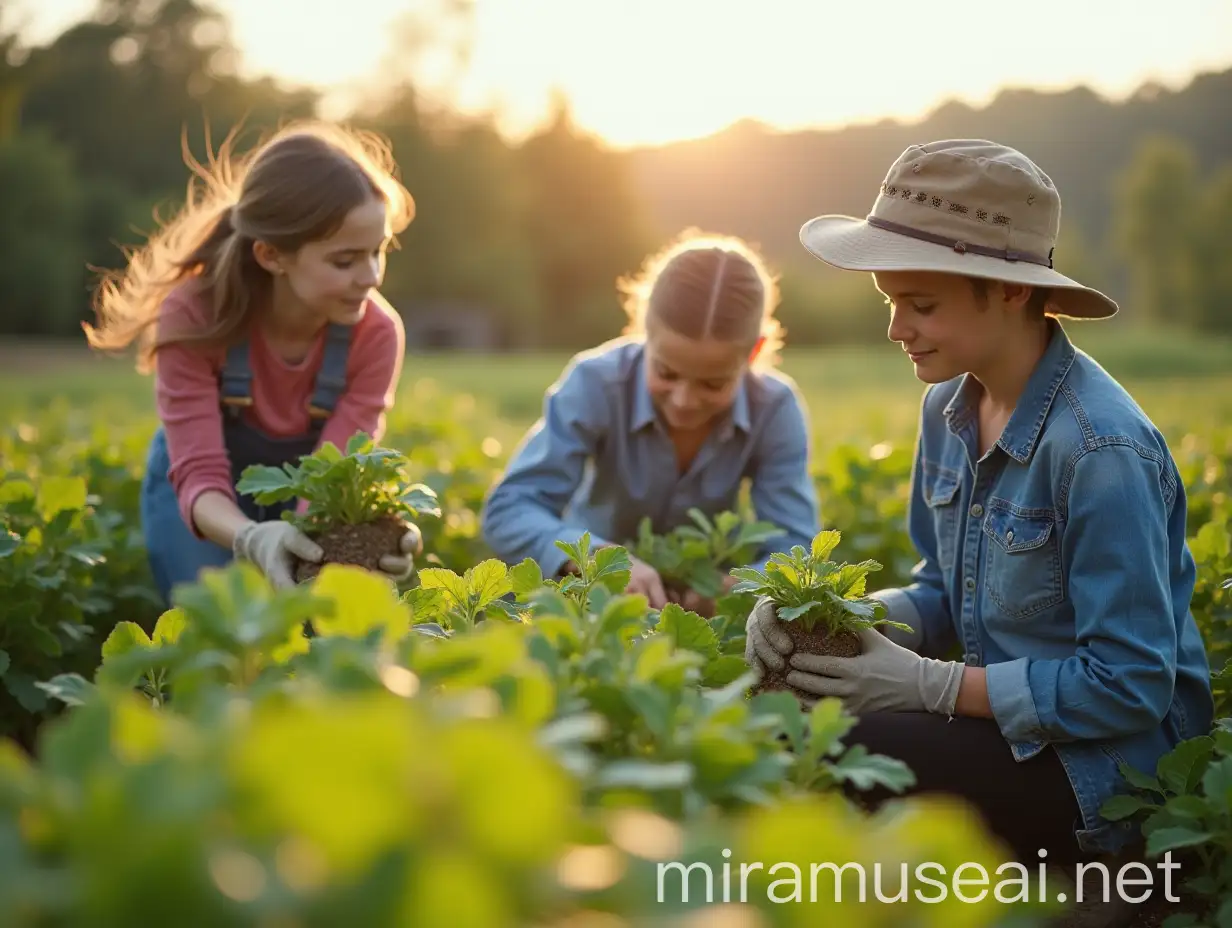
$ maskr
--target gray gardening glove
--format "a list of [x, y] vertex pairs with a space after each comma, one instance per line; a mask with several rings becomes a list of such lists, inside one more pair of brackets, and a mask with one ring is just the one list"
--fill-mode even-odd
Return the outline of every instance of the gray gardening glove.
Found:
[[952, 716], [964, 669], [964, 663], [924, 658], [868, 627], [859, 631], [863, 652], [855, 658], [799, 653], [788, 659], [791, 670], [786, 676], [786, 682], [800, 691], [819, 697], [840, 697], [849, 711], [857, 713], [872, 711], [925, 711]]
[[312, 562], [320, 562], [324, 555], [322, 549], [304, 534], [288, 522], [279, 519], [260, 522], [251, 522], [242, 527], [235, 535], [232, 548], [235, 558], [253, 563], [276, 589], [295, 587], [294, 572], [297, 558]]
[[773, 602], [769, 597], [760, 597], [746, 620], [746, 632], [745, 659], [747, 664], [762, 676], [766, 676], [767, 670], [782, 671], [787, 667], [787, 660], [795, 647], [777, 616]]
[[[794, 650], [794, 645], [777, 616], [770, 598], [762, 597], [751, 612], [746, 623], [746, 639], [745, 658], [748, 665], [764, 675], [767, 668], [782, 671]], [[873, 592], [868, 596], [886, 605], [888, 619], [912, 626], [914, 631], [909, 633], [887, 625], [876, 626], [880, 633], [895, 643], [911, 650], [916, 650], [920, 642], [920, 621], [918, 613], [907, 596], [901, 590], [892, 588]]]
[[400, 582], [409, 578], [414, 569], [414, 556], [422, 552], [422, 536], [418, 527], [412, 523], [407, 523], [407, 529], [400, 541], [401, 555], [383, 555], [379, 562], [380, 570], [393, 581]]

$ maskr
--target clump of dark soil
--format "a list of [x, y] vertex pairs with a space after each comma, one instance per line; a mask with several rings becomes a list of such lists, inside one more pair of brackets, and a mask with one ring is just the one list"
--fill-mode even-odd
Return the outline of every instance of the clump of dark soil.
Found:
[[309, 537], [324, 550], [324, 558], [318, 563], [302, 561], [296, 567], [296, 582], [309, 581], [317, 576], [324, 565], [332, 563], [359, 566], [375, 572], [380, 570], [380, 559], [388, 555], [401, 556], [400, 541], [407, 529], [402, 521], [392, 516], [385, 516], [372, 522], [353, 525], [340, 525]]
[[[799, 621], [782, 622], [783, 627], [793, 643], [793, 653], [800, 652], [841, 657], [857, 657], [863, 652], [859, 636], [853, 631], [841, 631], [833, 635], [821, 624], [816, 625], [809, 631]], [[786, 676], [792, 669], [788, 666], [781, 671], [766, 667], [766, 676], [749, 690], [753, 696], [761, 692], [789, 691], [799, 698], [811, 698], [812, 695], [796, 689], [787, 683]]]

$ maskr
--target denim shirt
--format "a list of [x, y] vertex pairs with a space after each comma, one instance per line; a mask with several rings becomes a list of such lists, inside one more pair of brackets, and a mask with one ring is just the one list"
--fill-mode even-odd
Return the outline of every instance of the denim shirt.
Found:
[[547, 577], [556, 574], [568, 559], [555, 545], [556, 540], [574, 542], [589, 530], [592, 546], [604, 543], [629, 545], [636, 539], [639, 520], [649, 515], [656, 533], [690, 522], [687, 511], [695, 506], [711, 517], [722, 510], [737, 510], [743, 480], [750, 481], [750, 501], [759, 519], [775, 523], [784, 533], [765, 544], [757, 556], [763, 560], [796, 544], [808, 547], [819, 528], [819, 507], [810, 471], [810, 438], [805, 405], [793, 381], [778, 372], [745, 372], [728, 413], [719, 420], [684, 475], [679, 473], [673, 443], [655, 411], [645, 381], [643, 341], [623, 336], [575, 356], [546, 394], [543, 414], [518, 446], [500, 482], [489, 493], [482, 512], [482, 529], [487, 543], [500, 559], [513, 563], [528, 557], [536, 560]]
[[1180, 741], [1209, 733], [1213, 712], [1208, 659], [1190, 607], [1196, 568], [1186, 542], [1186, 492], [1161, 433], [1120, 385], [1090, 357], [1074, 347], [1059, 324], [1051, 320], [1052, 338], [998, 442], [982, 457], [978, 454], [978, 384], [968, 374], [929, 388], [924, 392], [909, 506], [909, 534], [921, 557], [909, 586], [884, 596], [893, 615], [918, 631], [910, 645], [925, 656], [941, 657], [957, 646], [967, 664], [986, 668], [987, 691], [995, 719], [1019, 762], [1054, 745], [1070, 778], [1083, 817], [1074, 827], [1081, 847], [1094, 851], [1118, 851], [1133, 826], [1105, 821], [1097, 812], [1105, 800], [1125, 786], [1118, 763], [1154, 774], [1157, 760]]

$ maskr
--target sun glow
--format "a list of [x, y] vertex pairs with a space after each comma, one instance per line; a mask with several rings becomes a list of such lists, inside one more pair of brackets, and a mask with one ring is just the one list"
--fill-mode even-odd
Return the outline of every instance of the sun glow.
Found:
[[[474, 0], [472, 54], [452, 97], [470, 110], [497, 114], [501, 128], [515, 136], [530, 130], [543, 119], [554, 93], [567, 96], [576, 123], [618, 147], [661, 143], [704, 135], [746, 118], [786, 129], [922, 116], [944, 100], [956, 97], [978, 106], [1006, 86], [1056, 89], [1082, 83], [1116, 97], [1151, 79], [1178, 87], [1196, 71], [1232, 66], [1232, 4], [1222, 0], [1174, 0], [1167, 4], [1126, 4], [1117, 0], [1038, 0], [1028, 9], [1002, 6], [972, 11], [898, 0], [843, 4], [804, 0]], [[352, 0], [341, 7], [332, 0], [214, 0], [229, 18], [246, 70], [332, 91], [331, 112], [340, 112], [364, 86], [386, 81], [400, 69], [388, 59], [398, 20], [409, 9], [430, 9], [446, 0]], [[94, 0], [23, 0], [36, 36], [44, 40], [91, 10]]]

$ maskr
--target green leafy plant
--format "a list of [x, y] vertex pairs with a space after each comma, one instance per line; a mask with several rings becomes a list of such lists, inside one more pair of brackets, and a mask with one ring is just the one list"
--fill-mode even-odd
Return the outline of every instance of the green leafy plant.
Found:
[[767, 541], [785, 534], [776, 526], [766, 521], [750, 521], [733, 511], [723, 511], [710, 518], [700, 509], [692, 508], [687, 512], [694, 525], [680, 525], [663, 534], [655, 534], [650, 518], [640, 520], [637, 539], [628, 546], [631, 554], [656, 569], [668, 589], [680, 596], [685, 590], [691, 590], [713, 601], [724, 592], [724, 576], [731, 568], [746, 565], [756, 557], [761, 546]]
[[[887, 619], [884, 605], [866, 595], [867, 576], [882, 567], [877, 561], [867, 560], [852, 564], [833, 561], [829, 558], [841, 540], [841, 531], [827, 530], [816, 534], [809, 551], [798, 545], [786, 553], [776, 553], [769, 558], [764, 571], [753, 568], [735, 568], [732, 573], [739, 581], [732, 589], [733, 594], [746, 593], [769, 599], [797, 649], [813, 653], [852, 657], [862, 652], [858, 630], [886, 624], [910, 630], [907, 626]], [[771, 672], [760, 685], [761, 689], [788, 689], [784, 673]]]
[[101, 642], [121, 615], [141, 616], [149, 612], [152, 596], [147, 589], [130, 587], [128, 569], [118, 565], [112, 573], [111, 558], [125, 555], [113, 526], [118, 513], [102, 507], [102, 501], [88, 493], [84, 477], [38, 474], [34, 480], [24, 474], [0, 472], [0, 736], [9, 735], [29, 746], [41, 720], [60, 710], [48, 701], [49, 692], [39, 682], [58, 673], [87, 673], [97, 664]]
[[472, 628], [490, 613], [495, 613], [503, 617], [517, 618], [517, 609], [503, 597], [512, 590], [508, 567], [497, 559], [487, 559], [460, 574], [445, 568], [422, 568], [418, 573], [419, 585], [403, 594], [402, 601], [412, 609], [413, 621], [417, 624], [433, 623], [448, 629]]
[[257, 465], [245, 468], [236, 489], [264, 506], [298, 500], [305, 504], [303, 511], [285, 510], [281, 516], [313, 538], [326, 553], [321, 564], [300, 563], [296, 576], [301, 581], [312, 578], [325, 563], [351, 564], [378, 571], [381, 556], [400, 553], [399, 544], [409, 522], [423, 515], [441, 516], [437, 494], [424, 484], [412, 482], [407, 475], [408, 459], [396, 450], [376, 446], [370, 437], [361, 432], [349, 439], [345, 453], [328, 441], [312, 454], [301, 457], [298, 465], [288, 463], [280, 467]]
[[1180, 866], [1178, 873], [1187, 875], [1182, 881], [1181, 908], [1164, 922], [1165, 928], [1220, 928], [1232, 923], [1232, 718], [1219, 719], [1210, 735], [1185, 740], [1158, 761], [1154, 776], [1122, 764], [1120, 770], [1132, 789], [1107, 800], [1100, 812], [1109, 821], [1136, 820], [1140, 826], [1148, 859], [1171, 855]]

